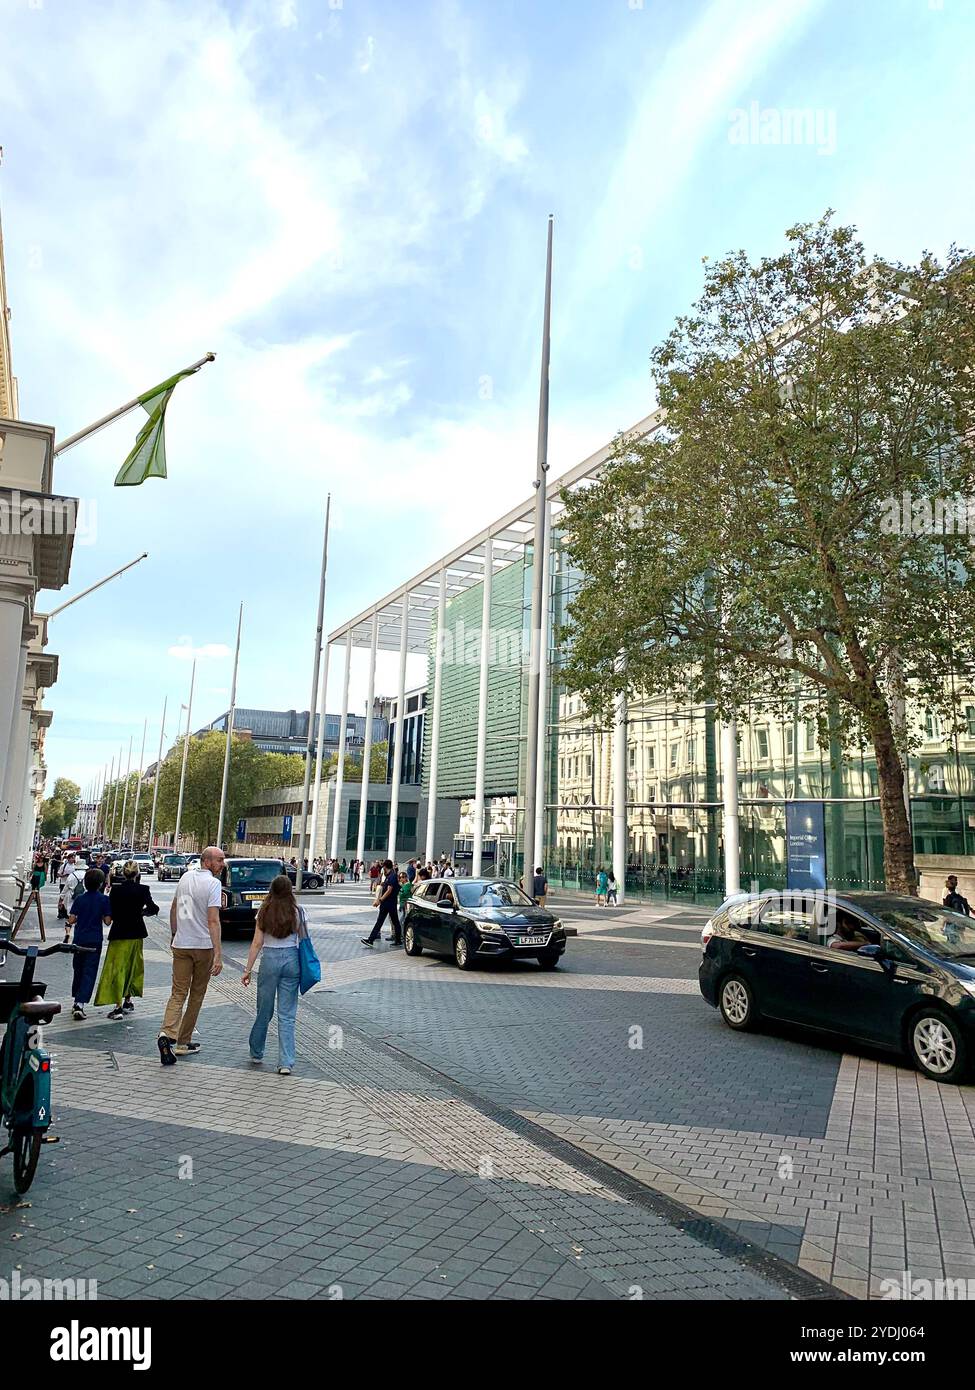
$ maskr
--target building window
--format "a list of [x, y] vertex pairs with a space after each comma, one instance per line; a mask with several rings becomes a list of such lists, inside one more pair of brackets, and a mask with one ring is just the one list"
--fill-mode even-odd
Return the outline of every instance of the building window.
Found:
[[794, 753], [794, 726], [790, 724], [784, 727], [784, 751], [786, 757], [792, 757]]
[[693, 765], [696, 760], [696, 737], [689, 737], [687, 743], [687, 751], [686, 755], [688, 764]]
[[966, 707], [965, 713], [967, 728], [967, 736], [971, 738], [975, 738], [975, 705], [970, 705]]
[[632, 745], [628, 750], [628, 765], [631, 770], [635, 768], [636, 764], [636, 748]]
[[764, 727], [758, 727], [756, 731], [757, 756], [760, 761], [769, 761], [769, 736], [768, 729]]
[[946, 782], [944, 768], [942, 765], [933, 765], [929, 768], [928, 775], [928, 790], [931, 792], [944, 792], [946, 789]]
[[815, 720], [811, 719], [807, 719], [805, 723], [805, 752], [812, 753], [816, 751], [817, 747], [817, 729]]
[[655, 766], [655, 745], [651, 744], [646, 747], [646, 765], [649, 769], [653, 769]]
[[932, 711], [928, 711], [925, 720], [925, 727], [926, 737], [928, 741], [940, 741], [943, 736], [943, 728], [940, 715]]

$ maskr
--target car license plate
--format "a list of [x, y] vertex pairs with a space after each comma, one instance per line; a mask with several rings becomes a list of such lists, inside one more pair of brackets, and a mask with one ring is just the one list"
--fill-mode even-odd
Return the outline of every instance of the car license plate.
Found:
[[264, 893], [246, 893], [242, 895], [245, 901], [250, 902], [262, 902], [267, 895]]
[[544, 935], [537, 935], [533, 936], [524, 936], [517, 938], [515, 944], [521, 946], [543, 946], [548, 938]]

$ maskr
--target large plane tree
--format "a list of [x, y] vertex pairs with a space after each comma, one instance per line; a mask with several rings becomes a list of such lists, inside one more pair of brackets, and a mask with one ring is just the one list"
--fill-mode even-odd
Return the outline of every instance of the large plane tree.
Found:
[[905, 759], [913, 732], [903, 707], [938, 710], [950, 730], [958, 716], [953, 692], [971, 682], [975, 661], [975, 586], [971, 578], [975, 524], [972, 441], [975, 437], [975, 277], [969, 257], [952, 247], [941, 261], [926, 254], [914, 266], [869, 260], [854, 231], [824, 219], [790, 229], [784, 253], [753, 265], [743, 251], [706, 266], [703, 295], [651, 357], [665, 423], [648, 439], [619, 437], [609, 464], [595, 484], [565, 495], [568, 550], [581, 575], [568, 612], [565, 681], [583, 693], [592, 712], [608, 712], [616, 693], [683, 694], [714, 703], [720, 717], [741, 716], [757, 704], [774, 708], [798, 689], [818, 693], [844, 736], [860, 737], [875, 753], [884, 842], [885, 879], [889, 890], [916, 892], [911, 830], [905, 803]]

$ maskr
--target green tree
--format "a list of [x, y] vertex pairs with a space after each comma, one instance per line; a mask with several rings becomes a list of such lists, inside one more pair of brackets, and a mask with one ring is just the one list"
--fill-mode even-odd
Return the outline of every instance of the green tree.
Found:
[[927, 255], [913, 267], [868, 260], [852, 229], [834, 226], [829, 213], [819, 223], [792, 228], [785, 253], [753, 265], [742, 251], [706, 268], [703, 297], [652, 355], [665, 425], [647, 440], [618, 439], [612, 460], [596, 484], [565, 496], [569, 557], [580, 572], [564, 635], [570, 646], [563, 679], [583, 693], [591, 712], [607, 713], [617, 692], [672, 693], [715, 702], [719, 715], [743, 717], [748, 705], [774, 707], [798, 689], [822, 693], [844, 737], [862, 738], [876, 753], [887, 887], [915, 892], [912, 838], [904, 800], [904, 754], [914, 733], [899, 718], [905, 696], [955, 722], [951, 683], [970, 678], [975, 656], [975, 611], [968, 536], [902, 526], [904, 495], [926, 504], [973, 494], [975, 276], [969, 258], [952, 247], [943, 265]]
[[[217, 833], [225, 748], [225, 734], [213, 730], [200, 738], [190, 738], [180, 832], [196, 839], [201, 847], [214, 841]], [[300, 784], [304, 775], [304, 758], [295, 754], [283, 755], [263, 752], [249, 739], [235, 737], [232, 743], [224, 833], [225, 842], [232, 839], [234, 825], [253, 803], [255, 793], [264, 788]], [[156, 825], [161, 831], [174, 831], [182, 764], [183, 738], [175, 743], [157, 773], [159, 784]]]
[[44, 800], [41, 805], [40, 816], [40, 829], [41, 835], [47, 838], [60, 837], [71, 822], [68, 818], [64, 802], [59, 798], [52, 797]]
[[55, 782], [52, 791], [52, 800], [59, 800], [63, 803], [65, 812], [65, 827], [69, 828], [76, 822], [81, 799], [81, 789], [78, 784], [65, 777], [58, 777]]

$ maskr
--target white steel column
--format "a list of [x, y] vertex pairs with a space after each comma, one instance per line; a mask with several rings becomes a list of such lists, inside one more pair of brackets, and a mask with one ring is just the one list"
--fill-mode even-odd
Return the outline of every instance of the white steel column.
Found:
[[481, 876], [485, 815], [485, 781], [488, 687], [489, 675], [491, 627], [491, 603], [493, 568], [493, 542], [489, 536], [484, 543], [484, 574], [482, 590], [482, 616], [476, 753], [472, 877]]
[[394, 736], [394, 753], [390, 802], [390, 815], [387, 857], [395, 862], [397, 824], [405, 726], [406, 665], [408, 639], [409, 603], [410, 596], [407, 591], [402, 597], [401, 637], [399, 658], [399, 677], [396, 722]]
[[442, 682], [445, 634], [446, 584], [446, 568], [440, 570], [435, 655], [435, 666], [430, 749], [430, 762], [428, 784], [427, 828], [425, 858], [427, 863], [432, 863], [435, 857], [436, 809], [438, 790], [438, 768], [440, 727], [442, 703]]
[[737, 722], [733, 719], [722, 726], [721, 737], [724, 826], [725, 895], [729, 896], [740, 891], [739, 813], [737, 762]]
[[613, 742], [613, 851], [612, 855], [613, 871], [617, 885], [617, 902], [622, 903], [625, 897], [625, 880], [627, 857], [627, 813], [626, 809], [627, 777], [627, 704], [625, 694], [618, 694], [615, 699]]
[[[543, 557], [543, 579], [540, 636], [539, 707], [534, 847], [535, 864], [529, 867], [532, 874], [537, 864], [545, 868], [545, 842], [547, 786], [546, 771], [549, 745], [549, 662], [551, 649], [550, 636], [551, 592], [551, 545], [552, 513], [551, 504], [548, 504]], [[525, 883], [529, 883], [526, 870]]]
[[346, 752], [347, 728], [347, 716], [349, 696], [350, 673], [353, 642], [353, 635], [351, 627], [347, 634], [342, 699], [338, 740], [338, 756], [335, 787], [335, 799], [332, 814], [331, 845], [330, 851], [332, 859], [336, 859], [338, 855], [341, 807], [341, 801], [344, 784], [344, 767]]
[[375, 677], [378, 642], [378, 609], [373, 615], [369, 666], [365, 736], [363, 752], [363, 762], [360, 791], [360, 806], [357, 837], [356, 859], [361, 862], [364, 858], [372, 747], [373, 723], [373, 712], [375, 697]]
[[14, 721], [7, 761], [5, 784], [4, 820], [0, 837], [2, 856], [0, 860], [0, 900], [7, 901], [6, 894], [13, 890], [15, 900], [18, 871], [17, 858], [20, 853], [20, 827], [23, 805], [23, 790], [31, 752], [30, 739], [31, 708], [25, 707], [21, 699], [21, 706]]
[[312, 865], [317, 853], [317, 841], [319, 820], [326, 722], [327, 700], [327, 686], [330, 658], [330, 643], [325, 642], [322, 657], [319, 688], [316, 766], [313, 792], [309, 854], [309, 864]]

